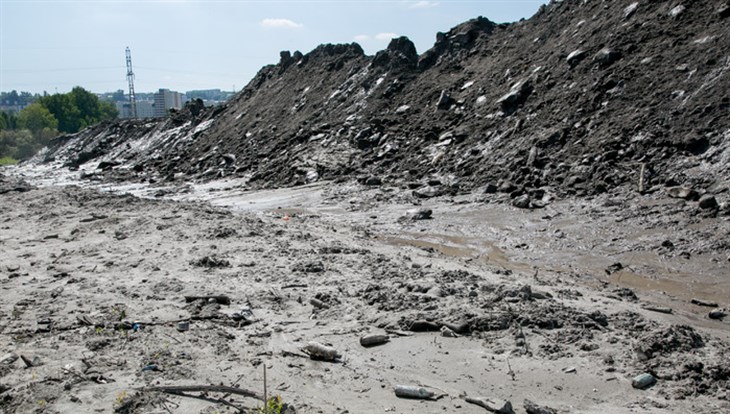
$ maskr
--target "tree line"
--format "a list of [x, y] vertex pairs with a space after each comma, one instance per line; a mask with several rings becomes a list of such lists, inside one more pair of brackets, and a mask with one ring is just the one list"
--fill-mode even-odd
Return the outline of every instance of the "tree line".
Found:
[[62, 133], [75, 133], [86, 127], [107, 119], [117, 118], [118, 112], [112, 103], [99, 100], [97, 96], [81, 87], [76, 86], [69, 93], [37, 96], [34, 102], [26, 106], [17, 113], [0, 111], [0, 164], [6, 164], [28, 159], [47, 144], [53, 138]]

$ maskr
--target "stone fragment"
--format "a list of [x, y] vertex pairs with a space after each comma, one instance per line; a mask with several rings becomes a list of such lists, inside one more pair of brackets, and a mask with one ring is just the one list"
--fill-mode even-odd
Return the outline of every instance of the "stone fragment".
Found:
[[499, 98], [496, 102], [497, 104], [501, 105], [503, 111], [507, 113], [514, 112], [519, 105], [523, 104], [531, 93], [533, 88], [528, 79], [524, 81], [520, 81], [513, 85], [508, 93]]
[[717, 9], [717, 13], [721, 18], [725, 18], [729, 16], [730, 16], [730, 4], [726, 3], [724, 3]]
[[708, 317], [715, 320], [720, 320], [727, 316], [727, 312], [723, 309], [716, 309], [709, 312]]
[[700, 198], [698, 206], [702, 209], [717, 209], [719, 206], [714, 196], [710, 195], [705, 195]]
[[530, 202], [531, 200], [529, 195], [525, 194], [514, 199], [512, 203], [514, 207], [520, 208], [522, 209], [526, 209], [530, 207]]
[[594, 56], [593, 61], [597, 63], [601, 66], [608, 66], [617, 61], [622, 57], [622, 54], [618, 51], [608, 48], [603, 48]]
[[635, 2], [624, 8], [624, 17], [627, 18], [631, 17], [635, 12], [637, 10], [639, 3]]
[[585, 58], [586, 52], [583, 50], [575, 50], [568, 55], [566, 59], [567, 63], [571, 66], [575, 66], [581, 61]]
[[687, 8], [683, 5], [678, 5], [669, 11], [669, 16], [675, 18], [682, 14], [685, 10]]
[[365, 179], [364, 184], [370, 186], [378, 186], [382, 184], [382, 180], [379, 177], [375, 176], [370, 176]]
[[451, 102], [451, 98], [449, 94], [444, 90], [441, 93], [439, 98], [437, 102], [437, 109], [442, 110], [448, 109], [448, 106], [449, 108]]
[[414, 221], [431, 219], [432, 217], [432, 210], [430, 209], [417, 209], [419, 210], [410, 211], [407, 215], [410, 219]]
[[679, 198], [687, 200], [695, 200], [699, 199], [699, 193], [691, 188], [676, 186], [678, 187], [671, 187], [666, 189], [667, 195], [673, 198]]
[[654, 376], [648, 373], [644, 373], [637, 376], [632, 379], [632, 387], [639, 389], [645, 389], [655, 384], [657, 380]]

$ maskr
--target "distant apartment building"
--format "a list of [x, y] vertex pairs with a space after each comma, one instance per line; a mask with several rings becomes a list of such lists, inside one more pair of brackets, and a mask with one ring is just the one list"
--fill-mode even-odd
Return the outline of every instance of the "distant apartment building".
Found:
[[[137, 118], [166, 117], [170, 109], [181, 109], [184, 105], [186, 101], [185, 95], [178, 92], [167, 89], [161, 89], [153, 95], [153, 100], [136, 100], [136, 106]], [[115, 102], [120, 118], [132, 118], [130, 102]]]
[[165, 117], [170, 109], [181, 109], [185, 102], [185, 95], [175, 91], [171, 91], [168, 89], [160, 89], [154, 96], [154, 103], [155, 117]]
[[[156, 116], [155, 111], [155, 103], [151, 101], [137, 101], [136, 106], [137, 118], [151, 118]], [[129, 102], [116, 102], [116, 107], [119, 112], [119, 118], [131, 118], [131, 107]]]

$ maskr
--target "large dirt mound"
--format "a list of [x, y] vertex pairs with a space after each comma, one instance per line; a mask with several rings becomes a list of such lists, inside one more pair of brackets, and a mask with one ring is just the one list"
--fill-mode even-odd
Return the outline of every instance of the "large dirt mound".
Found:
[[223, 107], [205, 110], [198, 101], [166, 121], [123, 121], [102, 125], [57, 140], [46, 156], [74, 167], [87, 163], [100, 166], [115, 178], [149, 181], [243, 176], [255, 187], [285, 186], [341, 177], [376, 178], [371, 183], [387, 182], [415, 187], [415, 182], [448, 185], [449, 191], [485, 188], [540, 198], [544, 194], [589, 195], [628, 185], [648, 191], [659, 185], [683, 185], [715, 193], [726, 192], [730, 165], [730, 34], [727, 1], [565, 1], [543, 6], [532, 18], [512, 24], [496, 24], [482, 17], [464, 23], [445, 33], [438, 33], [434, 47], [419, 56], [408, 38], [394, 39], [385, 51], [366, 57], [359, 45], [322, 45], [307, 54], [282, 52], [279, 64], [264, 67], [236, 97]]

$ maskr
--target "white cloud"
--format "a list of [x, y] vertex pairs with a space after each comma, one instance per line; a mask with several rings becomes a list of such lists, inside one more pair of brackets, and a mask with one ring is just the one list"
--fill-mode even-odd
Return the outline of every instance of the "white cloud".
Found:
[[358, 35], [354, 36], [354, 40], [358, 42], [365, 42], [369, 40], [370, 40], [370, 36], [362, 34], [363, 35]]
[[379, 33], [374, 36], [376, 40], [383, 41], [388, 41], [399, 36], [395, 33]]
[[301, 24], [288, 19], [276, 18], [266, 18], [261, 21], [260, 24], [262, 27], [269, 28], [279, 28], [292, 29], [301, 28], [304, 26]]
[[418, 1], [410, 5], [410, 8], [415, 9], [421, 9], [432, 8], [437, 6], [441, 3], [434, 1], [428, 1], [422, 0], [424, 1]]

